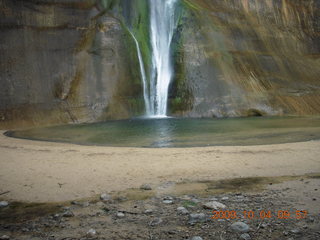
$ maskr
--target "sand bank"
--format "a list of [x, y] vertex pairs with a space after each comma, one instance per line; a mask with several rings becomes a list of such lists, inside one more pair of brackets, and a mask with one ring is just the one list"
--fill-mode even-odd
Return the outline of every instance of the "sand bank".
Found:
[[269, 176], [299, 175], [320, 172], [320, 141], [257, 146], [238, 146], [159, 149], [99, 147], [47, 142], [33, 141], [5, 137], [0, 131], [0, 193], [9, 192], [0, 196], [2, 199], [38, 202], [64, 201], [93, 196], [102, 192], [119, 191], [129, 188], [139, 187], [141, 184], [148, 183], [155, 186], [170, 181], [180, 182], [186, 180], [194, 181], [203, 180], [213, 180], [240, 177]]

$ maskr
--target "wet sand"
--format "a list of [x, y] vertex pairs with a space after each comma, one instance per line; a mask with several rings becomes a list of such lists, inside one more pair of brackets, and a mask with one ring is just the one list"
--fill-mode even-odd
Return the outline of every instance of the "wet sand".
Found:
[[266, 177], [300, 175], [320, 172], [320, 141], [257, 146], [239, 146], [159, 149], [99, 147], [47, 142], [34, 141], [11, 138], [4, 136], [2, 131], [0, 135], [0, 195], [1, 199], [32, 202], [55, 202], [86, 198], [104, 192], [120, 191], [130, 188], [136, 188], [146, 183], [156, 186], [172, 181], [174, 182], [227, 179], [241, 177], [249, 177], [262, 176]]

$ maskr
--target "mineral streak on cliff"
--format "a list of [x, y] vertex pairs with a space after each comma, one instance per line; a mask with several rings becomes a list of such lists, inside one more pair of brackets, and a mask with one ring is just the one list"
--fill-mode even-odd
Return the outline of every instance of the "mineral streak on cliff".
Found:
[[[0, 0], [0, 126], [4, 128], [15, 126], [29, 126], [35, 124], [54, 124], [66, 122], [100, 121], [108, 119], [121, 119], [144, 114], [145, 107], [139, 63], [135, 43], [127, 30], [130, 29], [139, 42], [147, 78], [150, 79], [152, 65], [149, 25], [149, 8], [147, 0], [86, 0], [82, 1], [70, 0]], [[241, 116], [269, 114], [304, 115], [320, 114], [320, 69], [319, 0], [180, 0], [182, 12], [172, 44], [175, 75], [172, 80], [169, 90], [169, 114], [180, 116]]]
[[176, 65], [179, 71], [175, 81], [177, 85], [171, 95], [171, 106], [175, 107], [176, 99], [184, 99], [185, 105], [178, 104], [176, 114], [181, 114], [195, 116], [239, 116], [267, 114], [283, 114], [306, 115], [319, 114], [320, 108], [320, 62], [319, 58], [320, 42], [319, 28], [320, 18], [320, 1], [315, 0], [191, 0], [184, 0], [187, 11], [181, 25], [182, 44], [177, 51]]

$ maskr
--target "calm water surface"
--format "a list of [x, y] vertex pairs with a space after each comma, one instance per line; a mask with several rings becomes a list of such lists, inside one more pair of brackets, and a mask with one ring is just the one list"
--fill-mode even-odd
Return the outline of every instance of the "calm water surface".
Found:
[[64, 142], [88, 145], [100, 145], [122, 147], [149, 147], [153, 148], [170, 147], [187, 147], [233, 145], [254, 145], [273, 144], [304, 141], [316, 140], [320, 139], [320, 117], [307, 118], [287, 117], [273, 117], [271, 118], [240, 118], [218, 119], [180, 119], [176, 118], [158, 119], [135, 119], [119, 121], [109, 121], [100, 123], [67, 125], [6, 132], [8, 136], [27, 139]]

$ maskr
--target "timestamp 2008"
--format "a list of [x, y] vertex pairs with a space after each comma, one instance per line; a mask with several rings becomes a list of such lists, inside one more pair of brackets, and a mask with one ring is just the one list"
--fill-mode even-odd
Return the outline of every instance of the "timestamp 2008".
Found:
[[294, 211], [284, 210], [273, 211], [269, 210], [251, 211], [231, 211], [228, 210], [224, 211], [212, 211], [212, 215], [211, 219], [241, 219], [239, 218], [246, 219], [269, 219], [273, 218], [280, 219], [297, 219], [297, 220], [306, 218], [308, 214], [309, 213], [305, 210], [298, 210]]

